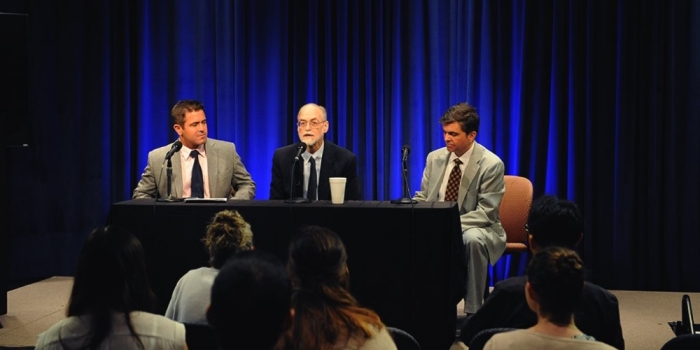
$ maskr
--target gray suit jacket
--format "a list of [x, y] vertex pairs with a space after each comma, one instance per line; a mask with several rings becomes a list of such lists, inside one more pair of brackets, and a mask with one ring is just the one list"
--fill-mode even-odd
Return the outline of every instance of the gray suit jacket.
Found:
[[[256, 186], [237, 153], [234, 143], [208, 138], [205, 143], [210, 197], [217, 198], [254, 199]], [[147, 165], [138, 184], [133, 193], [133, 198], [154, 198], [157, 188], [158, 197], [167, 197], [167, 176], [165, 156], [172, 146], [169, 144], [149, 152]], [[172, 156], [172, 172], [171, 195], [175, 197], [182, 197], [183, 190], [182, 185], [181, 160], [179, 152]]]
[[[463, 232], [469, 229], [478, 228], [486, 232], [485, 238], [491, 264], [495, 264], [505, 250], [506, 242], [506, 236], [499, 217], [499, 206], [505, 190], [504, 177], [504, 165], [500, 158], [478, 143], [474, 142], [472, 154], [463, 174], [458, 196], [458, 204]], [[416, 193], [414, 199], [421, 201], [437, 201], [441, 185], [445, 174], [450, 153], [447, 149], [443, 147], [428, 154], [420, 188]]]

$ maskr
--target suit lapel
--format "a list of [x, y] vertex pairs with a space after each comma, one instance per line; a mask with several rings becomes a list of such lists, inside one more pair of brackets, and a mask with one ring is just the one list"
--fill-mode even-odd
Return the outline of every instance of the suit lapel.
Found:
[[[305, 165], [303, 156], [298, 158], [300, 159], [296, 161], [296, 165], [292, 164], [294, 167], [294, 179], [293, 190], [290, 191], [290, 196], [293, 198], [299, 198], [303, 197], [303, 185], [305, 181], [303, 170]], [[294, 155], [290, 152], [290, 158]], [[293, 151], [296, 152], [296, 150]], [[283, 185], [286, 186], [286, 184]]]
[[324, 140], [325, 145], [324, 150], [324, 154], [321, 161], [321, 166], [319, 179], [318, 186], [318, 198], [330, 198], [330, 189], [329, 180], [334, 164], [335, 157], [334, 153], [334, 149], [330, 142]]
[[[171, 193], [172, 197], [178, 198], [182, 197], [183, 190], [182, 185], [183, 178], [182, 171], [182, 164], [181, 160], [183, 155], [179, 153], [170, 158], [172, 162], [172, 176]], [[167, 174], [166, 176], [166, 182], [167, 180]]]
[[445, 175], [448, 160], [451, 153], [445, 149], [444, 153], [436, 157], [433, 163], [433, 172], [439, 172], [440, 175], [437, 177], [438, 181], [434, 181], [431, 185], [432, 186], [429, 190], [428, 193], [432, 194], [428, 200], [436, 200], [438, 197], [441, 185]]
[[218, 173], [218, 160], [214, 157], [216, 153], [216, 143], [212, 140], [208, 138], [205, 145], [207, 168], [208, 173], [209, 191], [210, 197], [214, 197], [215, 189], [218, 188], [217, 185], [218, 176], [215, 175]]
[[483, 149], [478, 143], [474, 142], [474, 149], [470, 157], [469, 162], [465, 168], [458, 195], [458, 202], [461, 210], [461, 208], [473, 180], [478, 172], [483, 154]]

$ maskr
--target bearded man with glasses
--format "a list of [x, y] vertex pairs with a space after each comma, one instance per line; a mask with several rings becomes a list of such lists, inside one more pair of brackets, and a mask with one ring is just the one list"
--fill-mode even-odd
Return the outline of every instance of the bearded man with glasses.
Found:
[[[272, 163], [272, 178], [270, 188], [270, 199], [288, 199], [298, 197], [307, 198], [311, 200], [331, 200], [329, 177], [346, 177], [345, 200], [359, 200], [363, 199], [357, 175], [357, 158], [352, 152], [329, 141], [323, 139], [329, 127], [325, 108], [312, 102], [301, 107], [297, 116], [297, 130], [301, 142], [279, 148], [274, 152]], [[292, 170], [294, 166], [294, 171], [292, 187]]]

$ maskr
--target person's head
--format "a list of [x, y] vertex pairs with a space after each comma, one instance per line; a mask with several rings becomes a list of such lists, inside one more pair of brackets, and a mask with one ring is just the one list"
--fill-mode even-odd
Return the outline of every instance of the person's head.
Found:
[[281, 334], [290, 328], [293, 315], [291, 308], [292, 287], [283, 263], [270, 254], [255, 250], [238, 252], [222, 267], [214, 282], [211, 292], [211, 303], [207, 313], [208, 323], [215, 329], [220, 349], [273, 349]]
[[[88, 315], [92, 316], [90, 349], [97, 346], [110, 333], [112, 312], [127, 314], [132, 311], [152, 311], [155, 307], [155, 296], [149, 285], [144, 254], [140, 241], [128, 231], [115, 226], [94, 229], [82, 247], [78, 257], [77, 267], [67, 312], [68, 316]], [[127, 325], [135, 336], [129, 317], [126, 317]]]
[[581, 297], [585, 281], [585, 274], [583, 262], [575, 251], [561, 247], [551, 246], [541, 250], [531, 260], [527, 270], [526, 297], [530, 308], [537, 313], [538, 317], [542, 317], [559, 326], [571, 325], [574, 309]]
[[347, 256], [344, 244], [338, 235], [331, 230], [318, 226], [305, 226], [292, 239], [289, 249], [288, 269], [296, 288], [312, 291], [321, 291], [325, 285], [347, 289], [349, 285], [349, 274], [347, 266]]
[[551, 195], [545, 195], [536, 199], [532, 204], [527, 223], [527, 228], [529, 235], [530, 246], [533, 252], [548, 246], [561, 246], [566, 248], [573, 249], [577, 245], [581, 238], [583, 233], [583, 221], [577, 205], [572, 201], [561, 199]]
[[295, 309], [295, 314], [293, 332], [289, 337], [294, 349], [328, 349], [349, 335], [361, 334], [367, 339], [374, 335], [371, 325], [376, 329], [382, 329], [384, 326], [379, 317], [374, 311], [361, 307], [349, 291], [349, 276], [345, 246], [339, 236], [331, 230], [317, 226], [302, 227], [292, 239], [289, 250], [288, 270], [294, 287], [293, 305]]
[[210, 265], [215, 268], [220, 269], [229, 258], [238, 251], [253, 249], [253, 234], [250, 224], [235, 210], [224, 210], [219, 212], [213, 217], [211, 222], [207, 227], [205, 235], [202, 240], [209, 252], [210, 258]]
[[155, 305], [155, 297], [150, 288], [148, 280], [143, 249], [139, 240], [129, 232], [113, 225], [93, 230], [84, 244], [80, 252], [68, 311], [69, 315], [78, 315], [109, 310], [120, 312], [127, 312], [137, 310], [150, 311]]
[[307, 149], [310, 153], [314, 153], [316, 151], [323, 145], [324, 135], [328, 131], [329, 125], [325, 108], [314, 103], [310, 103], [301, 107], [298, 113], [297, 118], [298, 133], [300, 140], [307, 145]]
[[479, 130], [480, 119], [474, 107], [465, 102], [459, 103], [447, 109], [440, 119], [440, 122], [443, 128], [443, 135], [448, 151], [453, 152], [458, 156], [462, 155], [470, 149]]
[[201, 102], [194, 100], [181, 100], [174, 105], [171, 111], [171, 115], [174, 129], [178, 134], [183, 145], [191, 149], [195, 149], [206, 142], [208, 130], [204, 107]]

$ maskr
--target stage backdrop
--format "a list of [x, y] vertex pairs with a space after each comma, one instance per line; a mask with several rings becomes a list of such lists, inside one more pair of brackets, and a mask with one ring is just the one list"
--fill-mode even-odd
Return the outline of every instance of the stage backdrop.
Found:
[[313, 102], [326, 106], [331, 126], [326, 138], [353, 151], [358, 157], [361, 182], [366, 199], [388, 200], [401, 197], [400, 146], [409, 144], [410, 191], [418, 190], [427, 152], [444, 146], [439, 118], [449, 106], [465, 100], [477, 107], [483, 121], [476, 140], [503, 158], [507, 173], [531, 178], [537, 196], [548, 193], [577, 201], [585, 215], [586, 229], [581, 249], [592, 279], [607, 288], [700, 291], [700, 234], [698, 224], [700, 184], [700, 2], [689, 0], [664, 1], [551, 1], [256, 0], [234, 1], [220, 0], [19, 1], [29, 15], [30, 99], [31, 146], [8, 150], [8, 214], [11, 237], [10, 278], [19, 279], [72, 273], [77, 251], [90, 229], [104, 223], [110, 203], [130, 198], [151, 150], [176, 140], [169, 116], [170, 107], [180, 99], [199, 99], [205, 104], [210, 137], [233, 141], [258, 187], [257, 199], [268, 198], [272, 151], [296, 141], [295, 114], [304, 103]]

